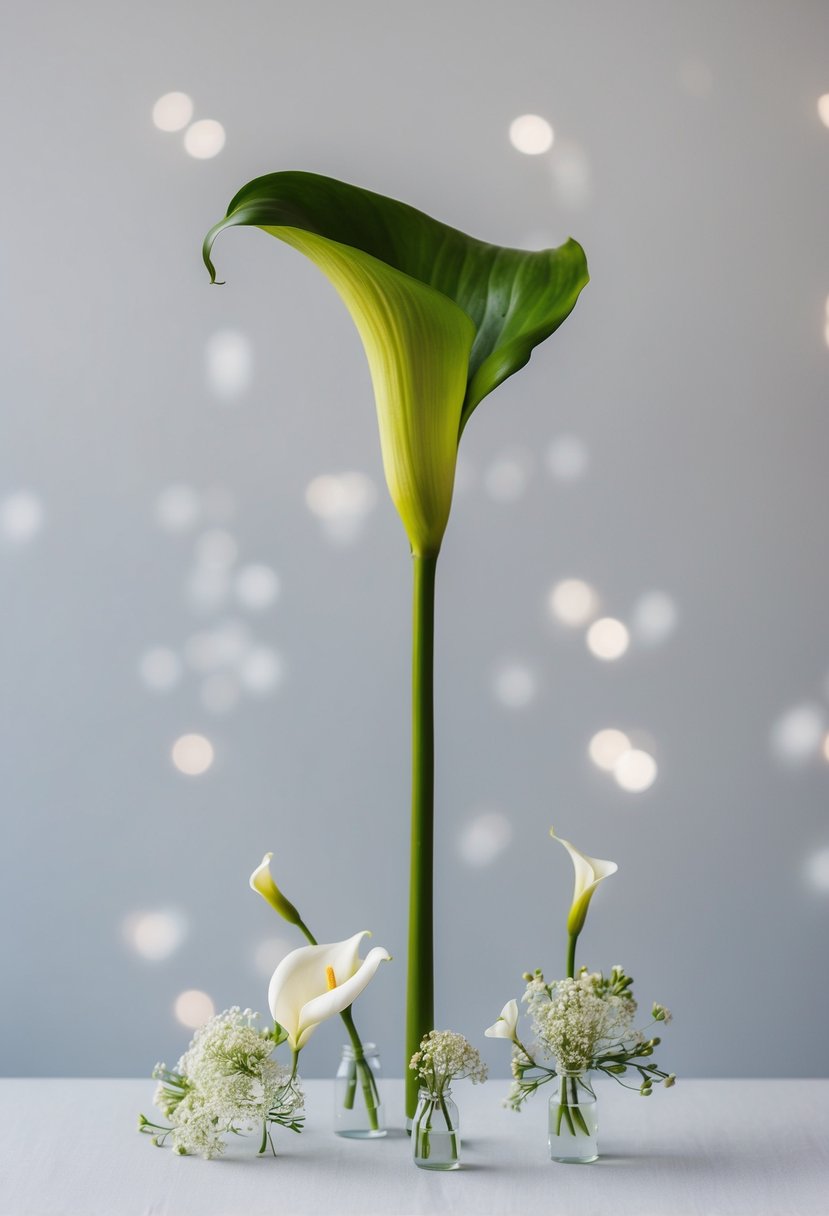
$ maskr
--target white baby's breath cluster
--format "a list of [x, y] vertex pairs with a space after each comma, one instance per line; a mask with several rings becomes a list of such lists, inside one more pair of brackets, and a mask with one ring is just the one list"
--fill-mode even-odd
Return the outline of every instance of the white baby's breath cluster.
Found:
[[583, 971], [578, 977], [559, 980], [547, 987], [531, 980], [524, 995], [536, 1040], [546, 1058], [553, 1058], [557, 1063], [557, 1071], [583, 1071], [591, 1067], [594, 1060], [614, 1044], [634, 1038], [633, 1021], [637, 1006], [629, 992], [618, 994], [608, 988], [601, 974]]
[[153, 1133], [157, 1143], [170, 1142], [178, 1154], [197, 1154], [210, 1160], [224, 1151], [224, 1135], [258, 1131], [264, 1136], [272, 1123], [300, 1130], [304, 1098], [299, 1079], [271, 1057], [276, 1044], [274, 1036], [258, 1027], [258, 1014], [234, 1007], [211, 1018], [197, 1032], [173, 1071], [159, 1063], [152, 1074], [159, 1081], [153, 1101], [169, 1120], [169, 1128], [150, 1123], [143, 1115], [139, 1119], [140, 1130]]
[[416, 1072], [422, 1086], [438, 1097], [452, 1081], [468, 1078], [474, 1083], [484, 1082], [487, 1077], [487, 1066], [483, 1064], [479, 1053], [463, 1035], [455, 1032], [433, 1030], [422, 1039], [419, 1050], [411, 1057], [410, 1068]]

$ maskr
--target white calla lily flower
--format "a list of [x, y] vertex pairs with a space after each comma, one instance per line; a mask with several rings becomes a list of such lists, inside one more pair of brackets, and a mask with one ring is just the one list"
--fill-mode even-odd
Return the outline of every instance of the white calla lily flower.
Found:
[[601, 881], [618, 870], [617, 864], [612, 861], [589, 857], [578, 850], [568, 841], [557, 836], [552, 828], [550, 835], [565, 847], [569, 853], [573, 863], [575, 872], [575, 882], [573, 899], [568, 917], [567, 928], [571, 938], [578, 936], [582, 929], [585, 921], [589, 904], [593, 894]]
[[287, 900], [275, 883], [270, 870], [270, 863], [273, 856], [273, 852], [269, 852], [264, 855], [262, 862], [252, 873], [249, 880], [249, 886], [263, 897], [284, 919], [290, 923], [298, 925], [302, 924], [298, 911], [291, 902]]
[[495, 1023], [484, 1031], [485, 1037], [514, 1040], [519, 1016], [517, 1000], [513, 999], [506, 1003]]
[[363, 931], [342, 942], [301, 947], [288, 954], [276, 968], [269, 985], [268, 1002], [272, 1016], [286, 1031], [290, 1048], [296, 1053], [304, 1047], [317, 1025], [335, 1014], [343, 1012], [367, 986], [382, 961], [389, 961], [392, 957], [383, 947], [374, 947], [363, 960], [359, 956], [359, 944], [369, 931]]

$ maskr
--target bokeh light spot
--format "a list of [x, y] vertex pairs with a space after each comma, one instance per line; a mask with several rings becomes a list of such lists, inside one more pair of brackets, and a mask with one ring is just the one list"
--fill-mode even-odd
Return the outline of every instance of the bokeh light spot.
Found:
[[502, 503], [514, 502], [523, 495], [527, 487], [531, 471], [529, 459], [522, 454], [501, 455], [489, 465], [484, 474], [484, 487], [487, 494], [492, 500]]
[[509, 138], [512, 145], [516, 150], [527, 155], [536, 155], [545, 153], [553, 146], [554, 138], [554, 132], [550, 123], [541, 116], [533, 114], [525, 114], [514, 119], [509, 128]]
[[607, 728], [597, 732], [591, 739], [589, 745], [589, 755], [594, 764], [601, 769], [608, 772], [612, 772], [622, 755], [631, 749], [631, 742], [628, 736], [620, 730], [613, 728]]
[[278, 575], [271, 567], [262, 563], [252, 563], [239, 570], [236, 577], [234, 587], [236, 598], [243, 607], [251, 611], [261, 611], [271, 606], [278, 598], [280, 587]]
[[173, 91], [163, 95], [155, 102], [152, 112], [152, 120], [157, 129], [166, 132], [176, 132], [185, 128], [191, 121], [194, 109], [193, 101], [186, 93]]
[[829, 894], [829, 847], [815, 851], [807, 860], [806, 867], [806, 877], [809, 884], [817, 891]]
[[634, 635], [638, 641], [647, 646], [656, 646], [667, 640], [676, 629], [678, 618], [678, 612], [675, 601], [667, 593], [660, 591], [653, 591], [644, 594], [636, 601], [632, 613], [631, 624]]
[[275, 689], [282, 681], [284, 669], [281, 657], [275, 650], [266, 646], [256, 646], [244, 657], [239, 668], [239, 677], [245, 689], [253, 694], [264, 695]]
[[21, 491], [8, 496], [0, 504], [0, 532], [5, 540], [16, 546], [21, 546], [31, 541], [41, 529], [43, 525], [44, 511], [40, 498], [28, 491]]
[[500, 704], [509, 709], [523, 709], [531, 703], [536, 694], [536, 679], [534, 673], [527, 665], [519, 663], [504, 663], [494, 671], [492, 686], [494, 696]]
[[598, 611], [598, 598], [592, 587], [581, 579], [569, 578], [556, 583], [549, 594], [548, 606], [552, 616], [565, 625], [576, 627], [586, 624]]
[[149, 961], [161, 961], [171, 956], [180, 946], [187, 936], [188, 928], [186, 919], [181, 912], [172, 910], [132, 914], [124, 921], [124, 935], [129, 945], [142, 957]]
[[252, 344], [248, 337], [240, 332], [228, 330], [215, 333], [207, 341], [205, 347], [205, 373], [208, 386], [216, 396], [229, 400], [238, 397], [250, 387], [253, 379], [254, 364]]
[[195, 159], [208, 159], [216, 156], [224, 147], [226, 140], [225, 130], [220, 122], [212, 119], [202, 119], [193, 123], [187, 128], [184, 138], [184, 146], [187, 153]]
[[312, 479], [306, 487], [305, 499], [308, 509], [320, 522], [327, 538], [337, 544], [348, 544], [356, 540], [362, 531], [366, 519], [377, 502], [377, 489], [373, 482], [366, 474], [356, 471], [349, 471], [337, 474], [322, 474]]
[[158, 646], [146, 650], [139, 661], [139, 676], [144, 686], [154, 692], [164, 693], [173, 689], [180, 681], [182, 670], [182, 663], [178, 655], [168, 647]]
[[513, 831], [510, 821], [504, 814], [498, 811], [486, 811], [476, 816], [463, 827], [458, 839], [458, 850], [461, 860], [470, 867], [480, 868], [490, 865], [511, 843]]
[[822, 123], [829, 129], [829, 93], [819, 96], [817, 103], [817, 112]]
[[210, 1019], [215, 1014], [215, 1006], [209, 995], [200, 990], [192, 989], [182, 992], [176, 999], [174, 1005], [175, 1018], [185, 1027], [191, 1029], [197, 1029]]
[[546, 461], [549, 472], [558, 482], [571, 483], [580, 480], [586, 473], [589, 463], [589, 453], [585, 442], [575, 435], [561, 435], [553, 441], [547, 451]]
[[812, 703], [805, 703], [795, 706], [783, 713], [772, 726], [770, 743], [772, 752], [779, 761], [790, 764], [804, 763], [814, 756], [822, 746], [826, 729], [826, 713], [820, 705]]
[[167, 488], [159, 494], [156, 503], [156, 520], [163, 529], [171, 533], [183, 533], [193, 528], [200, 514], [200, 502], [198, 494], [192, 487], [178, 483]]
[[214, 759], [214, 748], [207, 738], [199, 734], [187, 734], [178, 738], [174, 743], [171, 754], [174, 766], [182, 773], [189, 776], [203, 775], [211, 766]]
[[649, 753], [639, 749], [632, 749], [622, 753], [613, 768], [613, 775], [618, 785], [623, 789], [630, 792], [644, 792], [652, 786], [657, 776], [657, 763]]
[[615, 660], [622, 656], [627, 651], [629, 644], [629, 632], [623, 623], [614, 618], [606, 617], [593, 622], [587, 633], [586, 640], [588, 648], [595, 657], [605, 661]]

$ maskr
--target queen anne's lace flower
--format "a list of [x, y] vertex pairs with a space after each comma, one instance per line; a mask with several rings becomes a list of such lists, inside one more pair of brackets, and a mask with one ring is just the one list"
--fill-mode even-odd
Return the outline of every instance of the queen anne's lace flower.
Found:
[[601, 974], [583, 972], [579, 977], [560, 980], [545, 988], [542, 996], [536, 982], [531, 982], [525, 994], [535, 1036], [548, 1057], [556, 1060], [558, 1069], [583, 1071], [591, 1067], [593, 1060], [614, 1044], [624, 1040], [632, 1034], [636, 1003], [628, 993], [617, 995], [608, 990]]
[[172, 1126], [163, 1130], [145, 1120], [142, 1130], [157, 1130], [165, 1133], [155, 1138], [161, 1143], [169, 1137], [175, 1151], [214, 1158], [223, 1152], [226, 1133], [260, 1132], [273, 1122], [299, 1130], [304, 1099], [299, 1079], [271, 1057], [275, 1046], [274, 1038], [256, 1025], [258, 1015], [235, 1007], [215, 1016], [199, 1029], [173, 1071], [159, 1064], [152, 1074], [159, 1081], [154, 1100]]

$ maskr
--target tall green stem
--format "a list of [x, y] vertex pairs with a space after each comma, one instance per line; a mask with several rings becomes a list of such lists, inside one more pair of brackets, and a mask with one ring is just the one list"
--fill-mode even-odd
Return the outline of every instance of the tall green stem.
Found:
[[422, 1038], [434, 1028], [433, 917], [434, 726], [433, 689], [435, 575], [437, 555], [421, 556], [414, 554], [413, 559], [412, 731], [412, 791], [406, 1045], [404, 1072], [406, 1079], [406, 1116], [413, 1119], [417, 1105], [418, 1079], [408, 1065], [412, 1055], [418, 1050]]
[[575, 957], [578, 934], [569, 936], [568, 944], [567, 963], [566, 974], [568, 978], [574, 978], [575, 968]]

